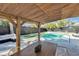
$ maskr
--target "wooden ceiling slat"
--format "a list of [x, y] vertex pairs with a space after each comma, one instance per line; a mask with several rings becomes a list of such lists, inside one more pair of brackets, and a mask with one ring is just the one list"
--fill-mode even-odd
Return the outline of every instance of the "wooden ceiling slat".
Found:
[[[36, 3], [38, 4], [28, 3], [30, 4], [23, 3], [17, 4], [19, 3], [9, 4], [11, 3], [7, 4], [3, 3], [5, 4], [0, 4], [0, 11], [0, 15], [7, 16], [8, 14], [9, 17], [21, 17], [23, 20], [23, 18], [27, 20], [25, 21], [29, 21], [42, 22], [50, 22], [56, 20], [58, 20], [62, 18], [74, 17], [75, 15], [75, 17], [78, 16], [79, 16], [79, 11], [78, 13], [79, 8], [79, 4], [75, 3], [76, 4], [70, 3], [71, 4], [67, 3], [69, 4], [63, 3], [64, 4], [60, 3], [62, 4], [58, 3], [53, 3], [49, 4], [51, 3], [47, 4], [48, 3], [44, 4], [40, 4]], [[3, 13], [2, 15], [1, 13], [2, 11]], [[3, 15], [6, 14], [7, 14], [7, 15]]]
[[25, 20], [29, 22], [33, 22], [38, 23], [38, 21], [36, 21], [29, 19], [23, 17], [17, 16], [11, 14], [5, 13], [1, 11], [0, 12], [0, 16], [2, 16], [8, 19], [9, 18], [13, 19], [11, 18], [15, 19], [15, 22], [17, 20], [16, 17], [21, 18], [20, 20], [23, 21], [21, 20]]
[[6, 7], [5, 5], [5, 4], [4, 4], [1, 9], [1, 11], [4, 11], [7, 7], [8, 6], [11, 4], [6, 4]]
[[[30, 13], [27, 16], [25, 15], [25, 17], [28, 17], [28, 18], [34, 18], [34, 17], [38, 17], [40, 15], [44, 14], [42, 12], [36, 11], [34, 12], [34, 11], [32, 11], [33, 13]], [[45, 14], [44, 15], [45, 15]]]
[[35, 18], [33, 19], [43, 23], [44, 20], [45, 22], [48, 18], [49, 17], [42, 16], [41, 17]]
[[[69, 4], [49, 4], [49, 5], [47, 4], [47, 5], [46, 4], [44, 5], [43, 3], [41, 6], [39, 4], [37, 4], [50, 18], [53, 21], [54, 18], [56, 19], [56, 18], [59, 19], [60, 16], [60, 20], [62, 15], [61, 15], [61, 9], [68, 6]], [[48, 5], [48, 6], [47, 6]], [[47, 8], [48, 7], [48, 8]], [[58, 17], [58, 18], [57, 17]]]
[[65, 4], [61, 3], [62, 4], [58, 3], [50, 3], [52, 4], [48, 3], [46, 4], [36, 4], [39, 6], [43, 9], [46, 10], [50, 10], [48, 9], [55, 10], [60, 9], [70, 4], [64, 3]]
[[[76, 13], [76, 9], [75, 9], [77, 5], [79, 5], [79, 4], [70, 4], [69, 6], [63, 8], [62, 11], [62, 18], [68, 18], [73, 16], [74, 14], [75, 11]], [[77, 8], [78, 8], [78, 7], [77, 6]]]
[[41, 7], [36, 4], [35, 4], [37, 8], [39, 8], [43, 13], [47, 15], [48, 19], [50, 19], [50, 18], [49, 14], [46, 14], [48, 13], [41, 8]]
[[32, 14], [34, 10], [35, 13], [36, 9], [35, 11], [35, 6], [32, 4], [31, 6], [29, 3], [28, 7], [26, 3], [25, 6], [22, 11], [23, 12], [18, 13], [18, 15], [22, 15], [20, 16], [25, 15], [26, 15], [26, 16], [30, 14], [31, 12]]

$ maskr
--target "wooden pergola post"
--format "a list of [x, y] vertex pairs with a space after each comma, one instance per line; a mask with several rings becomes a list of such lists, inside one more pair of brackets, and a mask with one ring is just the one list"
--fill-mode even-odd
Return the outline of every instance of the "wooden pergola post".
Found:
[[20, 21], [18, 17], [17, 19], [16, 30], [16, 51], [19, 55], [20, 51], [20, 28], [21, 30]]
[[40, 43], [40, 25], [41, 25], [39, 21], [38, 26], [38, 43]]
[[35, 53], [37, 53], [41, 51], [41, 46], [40, 35], [40, 21], [38, 24], [38, 44], [35, 48]]

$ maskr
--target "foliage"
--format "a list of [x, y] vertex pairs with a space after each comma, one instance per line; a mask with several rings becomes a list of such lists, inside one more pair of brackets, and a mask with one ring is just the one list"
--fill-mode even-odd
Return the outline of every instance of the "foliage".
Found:
[[33, 29], [34, 28], [37, 28], [36, 24], [32, 24]]
[[0, 20], [0, 27], [8, 27], [9, 26], [9, 22], [7, 21]]
[[48, 23], [47, 25], [47, 29], [50, 30], [57, 28], [56, 24], [54, 23]]
[[58, 21], [58, 28], [64, 27], [65, 26], [69, 24], [69, 22], [65, 20], [62, 20]]
[[79, 27], [77, 26], [72, 26], [72, 28], [77, 34], [79, 31]]
[[65, 20], [61, 20], [51, 23], [49, 23], [42, 27], [46, 27], [48, 30], [53, 30], [57, 28], [62, 28], [68, 24], [69, 24], [69, 22]]

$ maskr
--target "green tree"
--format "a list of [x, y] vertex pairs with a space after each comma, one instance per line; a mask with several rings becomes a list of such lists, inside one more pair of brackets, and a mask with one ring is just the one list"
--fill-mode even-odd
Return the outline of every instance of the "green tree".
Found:
[[63, 19], [63, 20], [56, 21], [52, 23], [48, 23], [43, 26], [43, 27], [48, 29], [49, 30], [53, 30], [58, 28], [62, 28], [70, 23], [68, 21]]
[[9, 26], [9, 22], [8, 21], [0, 20], [0, 27], [8, 27]]
[[55, 23], [54, 23], [49, 23], [46, 25], [44, 26], [49, 30], [53, 30], [58, 27], [57, 26]]
[[77, 34], [79, 31], [79, 26], [72, 26], [72, 30], [74, 30]]
[[62, 28], [70, 23], [66, 20], [61, 20], [59, 21], [58, 22], [58, 28], [61, 28], [62, 26]]

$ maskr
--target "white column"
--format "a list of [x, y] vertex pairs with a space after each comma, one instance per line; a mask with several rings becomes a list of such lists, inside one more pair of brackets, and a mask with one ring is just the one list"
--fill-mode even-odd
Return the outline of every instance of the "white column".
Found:
[[11, 23], [9, 23], [10, 27], [10, 33], [13, 34], [14, 34], [13, 24]]

